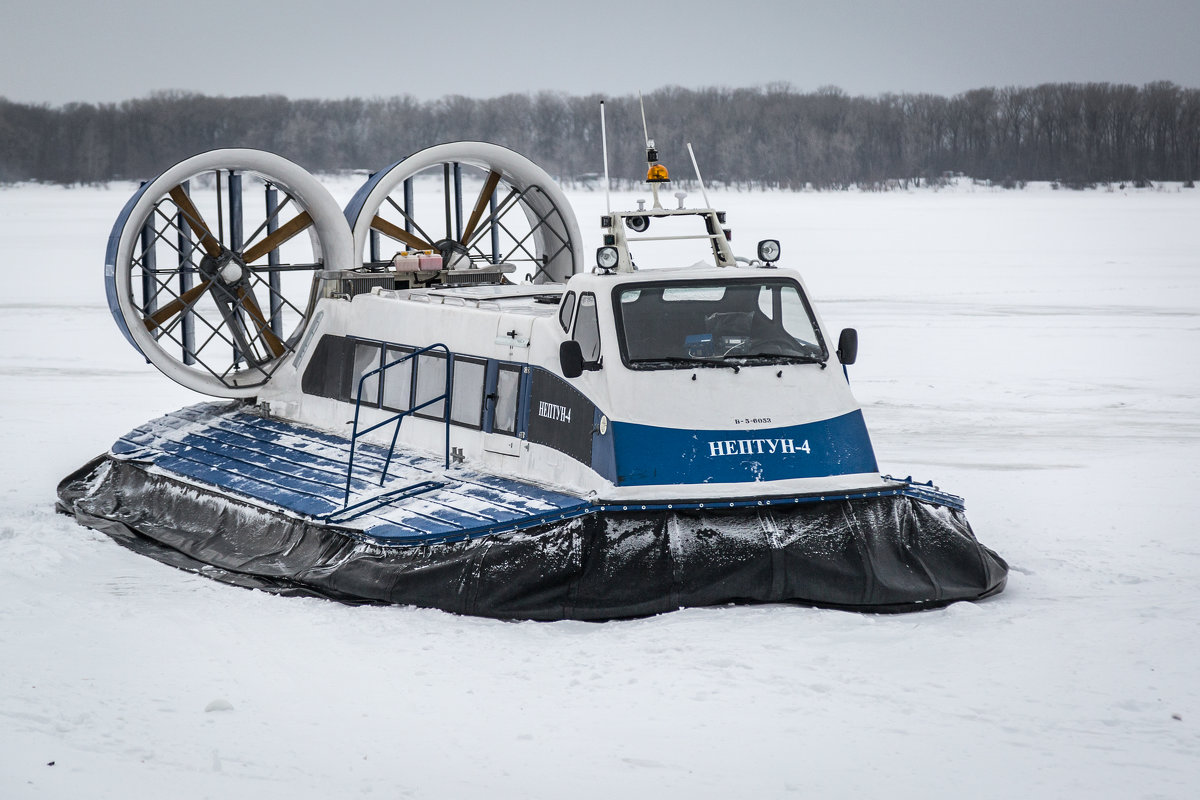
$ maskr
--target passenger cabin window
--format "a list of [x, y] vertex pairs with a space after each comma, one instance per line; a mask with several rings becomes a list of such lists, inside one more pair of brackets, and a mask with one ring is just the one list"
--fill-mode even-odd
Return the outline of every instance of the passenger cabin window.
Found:
[[600, 359], [600, 336], [595, 295], [591, 293], [585, 293], [580, 296], [579, 303], [579, 310], [576, 316], [575, 328], [573, 338], [579, 342], [585, 362], [594, 362]]
[[[439, 421], [444, 420], [445, 399], [439, 399], [446, 391], [446, 354], [439, 349], [414, 355], [416, 347], [359, 340], [349, 337], [325, 336], [318, 346], [325, 359], [319, 363], [310, 363], [302, 379], [304, 393], [355, 403], [362, 383], [362, 404], [395, 413], [410, 411], [417, 417]], [[510, 435], [517, 435], [522, 367], [516, 364], [496, 363], [496, 394], [488, 396], [490, 360], [481, 357], [452, 354], [453, 374], [450, 396], [450, 423], [482, 430], [488, 410], [487, 399], [494, 399], [492, 430]]]
[[[482, 428], [486, 371], [486, 360], [456, 355], [453, 360], [453, 377], [450, 408], [451, 422], [475, 428]], [[414, 409], [445, 393], [446, 369], [446, 359], [443, 353], [428, 352], [417, 356], [418, 361], [413, 405]], [[417, 416], [428, 419], [443, 420], [444, 400], [439, 400], [413, 413]]]
[[675, 369], [724, 363], [747, 365], [789, 363], [824, 363], [829, 355], [803, 292], [797, 282], [779, 277], [755, 280], [648, 283], [614, 288], [618, 338], [624, 362], [633, 369]]
[[515, 436], [517, 424], [517, 412], [519, 405], [519, 396], [521, 368], [515, 365], [501, 364], [498, 369], [495, 404], [493, 416], [493, 431]]
[[[445, 393], [446, 383], [446, 356], [442, 353], [426, 352], [417, 356], [416, 382], [413, 403], [413, 408], [418, 408], [423, 404]], [[414, 412], [415, 416], [437, 419], [444, 419], [444, 401], [440, 400]]]
[[575, 302], [575, 293], [572, 291], [566, 294], [561, 303], [559, 311], [559, 322], [564, 332], [570, 331], [571, 318], [574, 310]]
[[[395, 412], [406, 411], [411, 408], [412, 381], [415, 364], [412, 358], [397, 364], [384, 372], [382, 399], [383, 408]], [[389, 346], [386, 350], [385, 365], [396, 362], [413, 352], [413, 348]]]
[[360, 341], [355, 343], [354, 356], [353, 381], [350, 390], [350, 401], [354, 402], [358, 399], [361, 385], [361, 403], [368, 406], [379, 407], [379, 372], [363, 380], [364, 376], [381, 366], [381, 344]]
[[453, 382], [451, 400], [451, 421], [463, 425], [474, 428], [482, 428], [483, 405], [486, 375], [486, 361], [459, 356], [455, 356], [453, 363]]

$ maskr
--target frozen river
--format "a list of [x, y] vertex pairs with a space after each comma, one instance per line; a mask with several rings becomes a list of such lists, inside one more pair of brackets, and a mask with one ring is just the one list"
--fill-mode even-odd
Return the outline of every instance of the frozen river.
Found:
[[[781, 239], [784, 264], [801, 268], [828, 331], [857, 327], [862, 344], [849, 378], [865, 410], [882, 471], [928, 479], [965, 498], [975, 533], [1012, 565], [1008, 590], [991, 600], [912, 615], [880, 616], [782, 606], [701, 609], [618, 623], [504, 623], [407, 608], [357, 608], [236, 589], [139, 556], [53, 512], [56, 481], [149, 417], [201, 399], [162, 377], [123, 341], [105, 305], [101, 269], [109, 227], [133, 188], [0, 187], [0, 417], [4, 422], [0, 491], [0, 797], [683, 797], [1193, 797], [1200, 777], [1200, 494], [1195, 489], [1200, 415], [1200, 189], [1000, 191], [965, 183], [949, 190], [881, 193], [710, 193], [733, 224], [735, 251], [749, 255], [760, 237]], [[590, 253], [598, 242], [603, 193], [571, 192]], [[343, 202], [358, 182], [331, 177], [328, 185]]]

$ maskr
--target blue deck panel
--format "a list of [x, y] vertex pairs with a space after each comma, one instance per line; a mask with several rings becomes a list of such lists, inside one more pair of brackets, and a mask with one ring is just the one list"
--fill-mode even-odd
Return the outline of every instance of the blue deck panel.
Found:
[[164, 470], [202, 483], [206, 483], [236, 495], [264, 501], [307, 516], [316, 516], [334, 511], [340, 506], [326, 499], [278, 489], [265, 478], [255, 479], [235, 474], [218, 465], [207, 464], [191, 459], [165, 454], [153, 463]]
[[[301, 515], [322, 518], [343, 508], [349, 440], [332, 434], [211, 404], [182, 409], [145, 424], [122, 437], [110, 448], [115, 457], [151, 463], [161, 470], [242, 497], [267, 503]], [[384, 448], [361, 442], [356, 449], [351, 503], [377, 493], [396, 491], [435, 478], [445, 484], [411, 496], [380, 500], [380, 505], [357, 515], [352, 525], [367, 540], [409, 544], [464, 539], [498, 531], [530, 527], [542, 522], [582, 514], [592, 507], [582, 498], [516, 481], [463, 469], [442, 470], [440, 461], [397, 449], [383, 487], [378, 485], [387, 454]]]
[[[334, 436], [248, 415], [241, 415], [236, 419], [221, 420], [219, 426], [223, 431], [258, 442], [265, 447], [272, 445], [286, 458], [298, 459], [321, 464], [339, 474], [339, 479], [344, 485], [348, 441]], [[387, 456], [382, 448], [367, 444], [356, 450], [355, 477], [362, 475], [373, 478], [376, 485]], [[435, 460], [413, 455], [397, 450], [393, 457], [389, 470], [408, 468], [428, 475], [440, 470], [440, 463]], [[306, 436], [297, 443], [295, 439], [298, 429]], [[280, 443], [290, 439], [292, 443]]]
[[[328, 495], [331, 487], [344, 486], [344, 470], [340, 475], [332, 469], [324, 470], [314, 468], [292, 458], [282, 458], [282, 447], [267, 445], [256, 447], [253, 441], [243, 439], [239, 441], [227, 436], [212, 436], [207, 433], [197, 433], [180, 442], [164, 442], [160, 445], [164, 450], [185, 457], [194, 451], [225, 459], [222, 463], [241, 474], [253, 476], [266, 472], [279, 476], [284, 485], [301, 492], [308, 492], [323, 496]], [[356, 491], [364, 491], [371, 485], [356, 476], [351, 488]]]
[[[521, 498], [527, 501], [534, 501], [548, 506], [566, 509], [574, 507], [581, 500], [574, 496], [549, 490], [542, 487], [517, 483], [522, 487]], [[469, 476], [464, 476], [463, 484], [476, 487], [475, 491], [480, 495], [485, 495], [489, 490], [510, 491], [512, 482], [502, 478], [477, 473]]]
[[476, 512], [493, 519], [500, 520], [527, 515], [529, 508], [522, 507], [518, 499], [510, 493], [505, 493], [477, 484], [472, 484], [468, 481], [462, 481], [461, 486], [456, 489], [447, 487], [442, 492], [438, 500], [458, 508], [471, 500], [487, 502], [488, 506], [487, 512]]
[[[455, 476], [460, 487], [459, 493], [468, 493], [471, 497], [486, 500], [492, 505], [506, 506], [519, 514], [528, 511], [531, 505], [538, 507], [543, 504], [556, 508], [575, 507], [581, 500], [575, 496], [500, 477], [464, 470]], [[377, 484], [386, 456], [384, 449], [367, 443], [356, 455], [355, 474], [356, 492], [360, 476], [372, 479], [372, 485]], [[307, 458], [324, 461], [338, 474], [340, 485], [344, 485], [347, 441], [322, 432], [304, 432], [313, 434], [311, 438], [324, 444], [338, 448], [339, 453], [336, 459], [320, 453], [302, 453]], [[425, 458], [407, 451], [396, 450], [388, 474], [405, 469], [416, 470], [427, 476], [441, 472], [441, 464], [435, 459]], [[240, 415], [247, 419], [238, 423], [260, 430], [294, 434], [297, 427], [277, 420], [268, 420], [248, 415]], [[284, 458], [295, 458], [298, 454], [290, 448], [282, 447]]]
[[331, 513], [338, 505], [327, 488], [288, 475], [275, 469], [260, 467], [252, 463], [214, 456], [211, 452], [198, 455], [193, 448], [185, 452], [165, 452], [163, 461], [155, 462], [166, 468], [168, 463], [178, 464], [174, 469], [181, 469], [183, 465], [194, 464], [193, 477], [205, 476], [207, 482], [307, 514]]

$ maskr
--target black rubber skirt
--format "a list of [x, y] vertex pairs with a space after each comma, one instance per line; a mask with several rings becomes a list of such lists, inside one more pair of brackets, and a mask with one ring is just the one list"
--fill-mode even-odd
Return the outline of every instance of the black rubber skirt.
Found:
[[360, 533], [270, 511], [103, 455], [61, 481], [57, 508], [133, 549], [170, 564], [234, 584], [286, 594], [317, 595], [345, 602], [404, 604], [501, 619], [599, 620], [645, 616], [687, 607], [750, 603], [788, 603], [879, 612], [913, 611], [992, 595], [1004, 589], [1008, 567], [1002, 558], [978, 542], [962, 512], [905, 496], [833, 501], [759, 509], [598, 513], [533, 529], [448, 544], [389, 546], [364, 539]]

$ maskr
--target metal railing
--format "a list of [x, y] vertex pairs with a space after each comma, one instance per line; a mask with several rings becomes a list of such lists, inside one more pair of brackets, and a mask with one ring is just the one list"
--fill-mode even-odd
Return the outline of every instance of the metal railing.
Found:
[[[444, 401], [443, 412], [443, 421], [445, 425], [445, 451], [444, 460], [445, 468], [449, 469], [450, 451], [450, 438], [451, 399], [453, 371], [453, 357], [444, 343], [436, 343], [417, 350], [382, 366], [365, 373], [359, 378], [355, 398], [355, 411], [347, 470], [343, 508], [332, 516], [343, 517], [346, 512], [381, 499], [377, 497], [370, 498], [352, 507], [349, 504], [357, 439], [391, 423], [395, 424], [391, 442], [379, 482], [381, 488], [386, 480], [397, 441], [400, 425], [404, 418], [440, 401]], [[396, 414], [367, 428], [359, 430], [359, 424], [364, 384], [373, 376], [379, 375], [379, 389], [382, 396], [383, 375], [388, 371], [423, 354], [438, 348], [445, 353], [445, 366], [446, 376], [444, 393]], [[410, 376], [410, 391], [415, 391], [415, 382]], [[396, 492], [405, 492], [418, 487], [406, 487]], [[410, 370], [418, 363], [412, 360]]]

